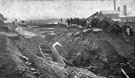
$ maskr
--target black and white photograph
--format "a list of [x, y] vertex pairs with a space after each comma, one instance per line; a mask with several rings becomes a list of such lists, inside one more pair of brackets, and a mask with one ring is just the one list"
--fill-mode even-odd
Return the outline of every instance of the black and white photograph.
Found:
[[0, 78], [135, 78], [135, 0], [0, 0]]

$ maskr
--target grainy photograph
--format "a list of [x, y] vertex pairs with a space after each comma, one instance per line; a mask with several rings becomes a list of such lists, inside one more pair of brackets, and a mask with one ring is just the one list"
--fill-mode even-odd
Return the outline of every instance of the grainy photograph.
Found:
[[135, 78], [135, 0], [0, 0], [0, 78]]

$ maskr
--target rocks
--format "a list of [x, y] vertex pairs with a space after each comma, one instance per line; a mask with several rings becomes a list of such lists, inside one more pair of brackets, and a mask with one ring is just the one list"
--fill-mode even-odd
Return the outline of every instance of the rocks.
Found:
[[[60, 63], [54, 61], [50, 59], [50, 60], [47, 59], [41, 56], [38, 55], [40, 55], [40, 51], [38, 47], [40, 45], [41, 41], [43, 45], [42, 39], [40, 42], [39, 40], [41, 39], [36, 39], [34, 38], [28, 39], [22, 36], [18, 36], [20, 37], [16, 39], [9, 38], [7, 37], [3, 37], [2, 41], [3, 47], [5, 44], [5, 50], [4, 48], [0, 50], [4, 50], [1, 52], [2, 54], [6, 53], [6, 45], [8, 50], [7, 53], [8, 57], [7, 61], [5, 58], [5, 56], [2, 56], [2, 60], [4, 60], [8, 63], [5, 63], [5, 61], [2, 62], [4, 63], [0, 65], [0, 69], [2, 69], [0, 75], [1, 77], [10, 78], [29, 78], [40, 78], [44, 77], [49, 78], [70, 78], [72, 76], [74, 78], [76, 77], [79, 78], [85, 77], [83, 78], [90, 77], [94, 78], [98, 77], [93, 73], [91, 72], [87, 72], [86, 70], [82, 71], [78, 68], [74, 68], [70, 66], [67, 65], [67, 67], [64, 66]], [[72, 70], [69, 70], [68, 67], [70, 67], [70, 69], [74, 69], [75, 70], [73, 71], [78, 73], [71, 73]], [[84, 71], [90, 74], [85, 75], [87, 74]], [[78, 74], [80, 74], [79, 72], [81, 72], [81, 75]], [[4, 73], [8, 73], [9, 74], [4, 74]], [[14, 76], [10, 76], [13, 75], [14, 73]], [[71, 75], [75, 74], [74, 75], [74, 76]], [[45, 51], [44, 53], [46, 53]], [[8, 39], [5, 39], [6, 38]]]
[[[54, 30], [58, 34], [54, 37], [49, 37], [47, 36], [44, 38], [37, 36], [31, 38], [27, 38], [21, 35], [17, 36], [17, 38], [13, 38], [5, 36], [1, 37], [0, 38], [0, 43], [1, 43], [0, 47], [1, 53], [0, 60], [3, 60], [0, 64], [0, 75], [1, 77], [10, 78], [41, 78], [105, 78], [107, 77], [122, 78], [122, 73], [120, 69], [122, 68], [126, 73], [127, 71], [127, 75], [132, 74], [135, 66], [134, 67], [134, 63], [133, 46], [132, 39], [126, 38], [121, 35], [117, 34], [105, 33], [107, 32], [101, 31], [96, 33], [92, 31], [90, 29], [83, 33], [83, 29], [71, 28], [67, 29], [67, 27], [65, 31], [64, 29], [61, 31]], [[58, 46], [54, 47], [59, 55], [59, 59], [60, 57], [66, 65], [66, 66], [51, 58], [56, 54], [52, 54], [52, 46], [48, 47], [48, 45], [51, 45], [58, 40], [59, 42], [62, 46], [62, 47]], [[10, 76], [13, 75], [15, 76]]]
[[[68, 60], [72, 61], [72, 62], [75, 66], [85, 68], [85, 67], [90, 70], [99, 75], [105, 76], [109, 76], [113, 75], [115, 77], [117, 72], [117, 74], [120, 78], [121, 77], [121, 73], [118, 74], [120, 67], [119, 67], [121, 63], [127, 64], [125, 63], [129, 61], [131, 61], [127, 59], [130, 58], [134, 59], [133, 50], [133, 44], [129, 42], [133, 42], [131, 38], [126, 38], [123, 36], [119, 34], [115, 34], [104, 32], [104, 30], [100, 32], [96, 33], [92, 32], [87, 32], [91, 30], [89, 30], [85, 32], [82, 32], [82, 30], [76, 30], [78, 29], [72, 30], [69, 29], [70, 32], [67, 31], [67, 33], [61, 33], [64, 35], [61, 37], [57, 37], [61, 44], [63, 44], [64, 51], [67, 51], [63, 53], [60, 54]], [[80, 32], [78, 36], [75, 36], [75, 33], [78, 33], [78, 31]], [[88, 68], [86, 67], [92, 66], [92, 68]], [[129, 66], [128, 67], [124, 67], [124, 68], [128, 68]], [[72, 36], [70, 35], [71, 33], [72, 35]], [[131, 70], [134, 71], [134, 69]]]

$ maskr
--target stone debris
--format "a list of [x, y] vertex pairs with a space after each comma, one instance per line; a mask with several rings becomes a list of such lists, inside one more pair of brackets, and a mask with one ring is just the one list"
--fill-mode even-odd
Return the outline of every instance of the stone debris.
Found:
[[[94, 27], [96, 25], [92, 25], [92, 26], [88, 28], [75, 26], [67, 26], [63, 27], [55, 24], [56, 26], [49, 28], [44, 29], [44, 27], [25, 27], [19, 26], [15, 27], [14, 26], [15, 30], [6, 32], [0, 32], [1, 37], [0, 38], [0, 77], [5, 78], [123, 78], [123, 73], [126, 78], [131, 78], [135, 77], [134, 74], [135, 67], [134, 52], [134, 35], [132, 36], [128, 29], [123, 31], [127, 33], [127, 35], [125, 35], [121, 29], [116, 27], [114, 23], [110, 24], [106, 24], [107, 20], [104, 19], [103, 21], [97, 21], [100, 23], [98, 26]], [[107, 27], [102, 27], [102, 26], [106, 26]], [[55, 47], [58, 46], [57, 48]]]
[[14, 30], [17, 30], [15, 31], [19, 33], [17, 34], [23, 35], [29, 38], [34, 37], [32, 36], [37, 36], [35, 33], [24, 30], [24, 28], [20, 27], [18, 27]]

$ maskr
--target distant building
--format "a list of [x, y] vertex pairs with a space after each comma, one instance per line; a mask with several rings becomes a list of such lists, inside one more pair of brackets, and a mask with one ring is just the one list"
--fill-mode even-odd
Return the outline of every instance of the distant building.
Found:
[[[97, 12], [95, 13], [86, 19], [87, 23], [88, 28], [89, 27], [93, 27], [92, 26], [95, 20], [95, 24], [99, 24], [100, 22], [104, 20], [105, 21], [107, 21], [111, 23], [114, 21], [109, 17], [105, 16], [102, 12]], [[94, 21], [93, 22], [93, 20], [94, 20]]]
[[94, 20], [92, 19], [98, 18], [99, 20], [103, 20], [105, 17], [101, 12], [97, 12], [95, 13], [89, 17], [88, 16], [87, 21]]
[[114, 21], [121, 21], [120, 17], [118, 16], [122, 14], [121, 12], [109, 10], [101, 10], [100, 12], [107, 17], [112, 19]]
[[126, 6], [122, 6], [124, 7], [124, 11], [123, 12], [117, 11], [106, 10], [100, 11], [103, 15], [107, 17], [112, 19], [113, 21], [122, 22], [135, 22], [135, 16], [131, 16], [127, 15], [127, 13]]
[[102, 11], [94, 13], [94, 14], [87, 18], [87, 20], [88, 22], [93, 19], [96, 18], [100, 19], [98, 20], [103, 20], [104, 18], [108, 18], [114, 21], [121, 21], [121, 18], [118, 16], [122, 13], [120, 12], [108, 10], [102, 10]]
[[97, 12], [87, 18], [86, 21], [88, 26], [90, 24], [92, 20], [96, 18], [100, 20], [102, 20], [107, 16], [104, 16], [101, 12]]
[[120, 18], [122, 22], [131, 22], [135, 23], [135, 16], [121, 16]]

